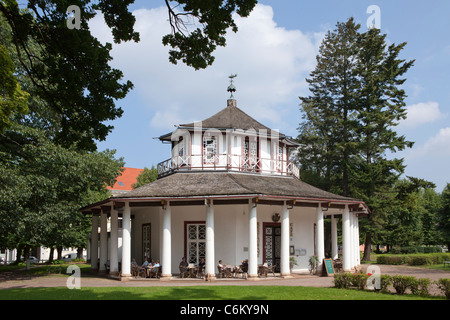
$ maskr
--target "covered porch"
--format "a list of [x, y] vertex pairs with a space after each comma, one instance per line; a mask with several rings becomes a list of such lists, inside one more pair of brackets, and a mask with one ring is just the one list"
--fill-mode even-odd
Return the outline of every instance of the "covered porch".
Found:
[[[359, 245], [358, 216], [365, 212], [364, 204], [357, 200], [344, 198], [327, 193], [319, 197], [316, 189], [292, 178], [268, 177], [268, 185], [277, 189], [279, 194], [268, 194], [268, 190], [257, 189], [253, 176], [248, 174], [220, 175], [177, 173], [131, 192], [125, 197], [111, 198], [83, 209], [85, 213], [92, 214], [92, 249], [99, 242], [99, 250], [89, 250], [92, 268], [105, 273], [108, 260], [111, 274], [120, 274], [120, 279], [127, 280], [133, 276], [131, 262], [134, 257], [141, 266], [145, 257], [159, 259], [161, 264], [159, 280], [178, 278], [180, 274], [179, 265], [182, 257], [186, 257], [189, 263], [195, 268], [200, 258], [205, 258], [204, 274], [209, 279], [219, 279], [218, 261], [222, 260], [225, 265], [238, 269], [237, 278], [258, 279], [265, 275], [287, 277], [293, 274], [308, 273], [308, 261], [310, 256], [317, 255], [320, 264], [325, 256], [325, 237], [324, 216], [331, 216], [331, 258], [338, 258], [337, 216], [342, 218], [342, 254], [343, 268], [346, 272], [359, 265]], [[189, 179], [197, 180], [195, 192], [177, 188], [179, 194], [154, 196], [152, 189], [159, 189], [162, 183], [177, 184], [169, 179], [184, 180], [184, 186], [191, 185]], [[222, 194], [216, 190], [202, 190], [211, 185], [211, 179], [220, 179], [213, 182], [229, 191]], [[297, 195], [281, 195], [285, 184], [291, 188], [297, 186]], [[249, 261], [246, 272], [238, 272], [243, 260]], [[297, 265], [291, 270], [291, 258], [295, 259]], [[110, 241], [108, 241], [108, 220], [110, 227]], [[307, 196], [309, 192], [316, 193], [316, 197]], [[261, 268], [265, 263], [269, 269]]]

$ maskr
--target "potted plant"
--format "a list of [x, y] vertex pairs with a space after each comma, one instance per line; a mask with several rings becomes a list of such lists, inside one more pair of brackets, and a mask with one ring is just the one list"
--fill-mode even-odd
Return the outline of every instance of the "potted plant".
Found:
[[317, 256], [314, 255], [309, 258], [309, 266], [310, 272], [311, 274], [315, 274], [317, 272], [317, 268], [318, 264], [319, 261]]
[[290, 259], [290, 273], [292, 273], [292, 270], [293, 266], [297, 266], [298, 265], [295, 257], [291, 256]]

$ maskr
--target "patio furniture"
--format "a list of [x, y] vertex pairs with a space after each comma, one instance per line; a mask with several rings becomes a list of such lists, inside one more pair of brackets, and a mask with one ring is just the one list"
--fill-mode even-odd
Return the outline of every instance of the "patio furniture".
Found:
[[185, 267], [180, 266], [179, 268], [180, 272], [180, 278], [183, 278], [189, 275], [189, 272], [187, 268]]
[[267, 277], [268, 273], [268, 269], [267, 265], [259, 265], [258, 268], [258, 275], [261, 277]]
[[343, 270], [342, 267], [342, 260], [338, 258], [338, 259], [333, 260], [333, 262], [334, 266], [333, 266], [336, 272], [342, 271]]

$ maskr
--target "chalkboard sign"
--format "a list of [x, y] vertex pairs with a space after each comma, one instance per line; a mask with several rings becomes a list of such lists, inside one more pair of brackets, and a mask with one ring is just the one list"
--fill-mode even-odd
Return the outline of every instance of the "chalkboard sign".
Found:
[[334, 271], [332, 259], [323, 259], [323, 269], [325, 269], [327, 275], [334, 274]]

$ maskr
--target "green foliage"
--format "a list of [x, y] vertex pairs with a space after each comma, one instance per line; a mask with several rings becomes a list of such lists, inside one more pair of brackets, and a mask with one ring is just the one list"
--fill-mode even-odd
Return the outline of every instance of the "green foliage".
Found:
[[145, 167], [141, 174], [137, 177], [137, 179], [136, 183], [132, 185], [133, 190], [134, 189], [154, 181], [157, 180], [158, 174], [157, 170], [153, 165], [150, 170], [146, 167]]
[[[99, 9], [107, 18], [113, 15], [116, 19], [107, 19], [107, 23], [112, 29], [116, 42], [138, 39], [133, 31], [134, 19], [126, 9], [130, 2], [116, 2], [104, 6], [105, 1], [99, 1], [98, 8], [87, 0], [66, 1], [36, 0], [27, 2], [27, 9], [21, 10], [16, 0], [1, 0], [0, 5], [0, 19], [5, 22], [0, 27], [0, 41], [8, 50], [9, 55], [15, 57], [15, 69], [19, 77], [26, 78], [30, 85], [27, 90], [33, 97], [45, 102], [46, 109], [38, 109], [35, 105], [30, 106], [31, 115], [38, 121], [42, 117], [53, 130], [54, 140], [67, 147], [77, 142], [79, 148], [87, 150], [95, 150], [95, 140], [104, 140], [107, 134], [112, 130], [112, 126], [102, 123], [120, 117], [123, 111], [115, 105], [115, 100], [124, 98], [132, 87], [132, 83], [128, 81], [122, 82], [123, 75], [121, 71], [110, 67], [111, 55], [110, 57], [111, 44], [102, 45], [90, 32], [87, 22], [96, 15], [95, 9]], [[66, 21], [68, 16], [66, 12], [69, 5], [78, 5], [81, 10], [81, 29], [68, 29]]]
[[[172, 33], [164, 36], [162, 41], [164, 45], [170, 45], [172, 49], [169, 52], [169, 61], [175, 64], [180, 60], [184, 63], [195, 68], [196, 70], [205, 68], [213, 63], [214, 59], [212, 53], [218, 46], [226, 46], [225, 34], [230, 27], [233, 32], [237, 32], [237, 27], [233, 19], [233, 13], [235, 12], [242, 17], [247, 17], [253, 9], [257, 2], [256, 0], [228, 0], [206, 1], [180, 0], [175, 1], [171, 0], [165, 0], [169, 13], [169, 21]], [[201, 28], [197, 27], [191, 28], [193, 22], [203, 27]], [[174, 2], [176, 4], [171, 6], [170, 2]]]
[[12, 248], [24, 245], [53, 247], [58, 246], [73, 247], [84, 246], [90, 223], [88, 219], [79, 212], [80, 207], [87, 205], [96, 195], [105, 195], [105, 186], [114, 182], [124, 164], [122, 158], [118, 160], [114, 158], [115, 151], [93, 152], [79, 151], [73, 148], [68, 149], [54, 143], [39, 130], [17, 125], [11, 131], [7, 130], [4, 135], [10, 143], [15, 145], [15, 154], [8, 153], [10, 148], [4, 145], [0, 146], [0, 182], [2, 186], [0, 190], [0, 246]]
[[378, 264], [382, 264], [399, 265], [405, 264], [414, 266], [423, 265], [441, 264], [444, 261], [450, 260], [450, 253], [431, 253], [429, 254], [413, 254], [383, 255], [378, 255], [376, 260]]
[[410, 284], [409, 289], [410, 289], [412, 294], [415, 295], [424, 296], [428, 296], [429, 294], [429, 290], [432, 283], [431, 279], [425, 278], [418, 278], [413, 280]]
[[450, 183], [448, 183], [442, 192], [441, 197], [442, 202], [437, 215], [437, 220], [438, 230], [441, 236], [442, 242], [446, 244], [450, 250]]
[[397, 294], [405, 294], [406, 290], [414, 285], [415, 285], [416, 281], [415, 277], [412, 276], [394, 275], [392, 277], [392, 285], [394, 288]]
[[438, 286], [441, 291], [443, 292], [447, 299], [450, 299], [450, 279], [446, 278], [442, 278], [435, 282]]
[[14, 65], [5, 47], [0, 42], [0, 119], [0, 133], [4, 132], [5, 129], [10, 126], [10, 117], [16, 114], [26, 114], [28, 110], [27, 102], [30, 95], [22, 90], [14, 74]]

